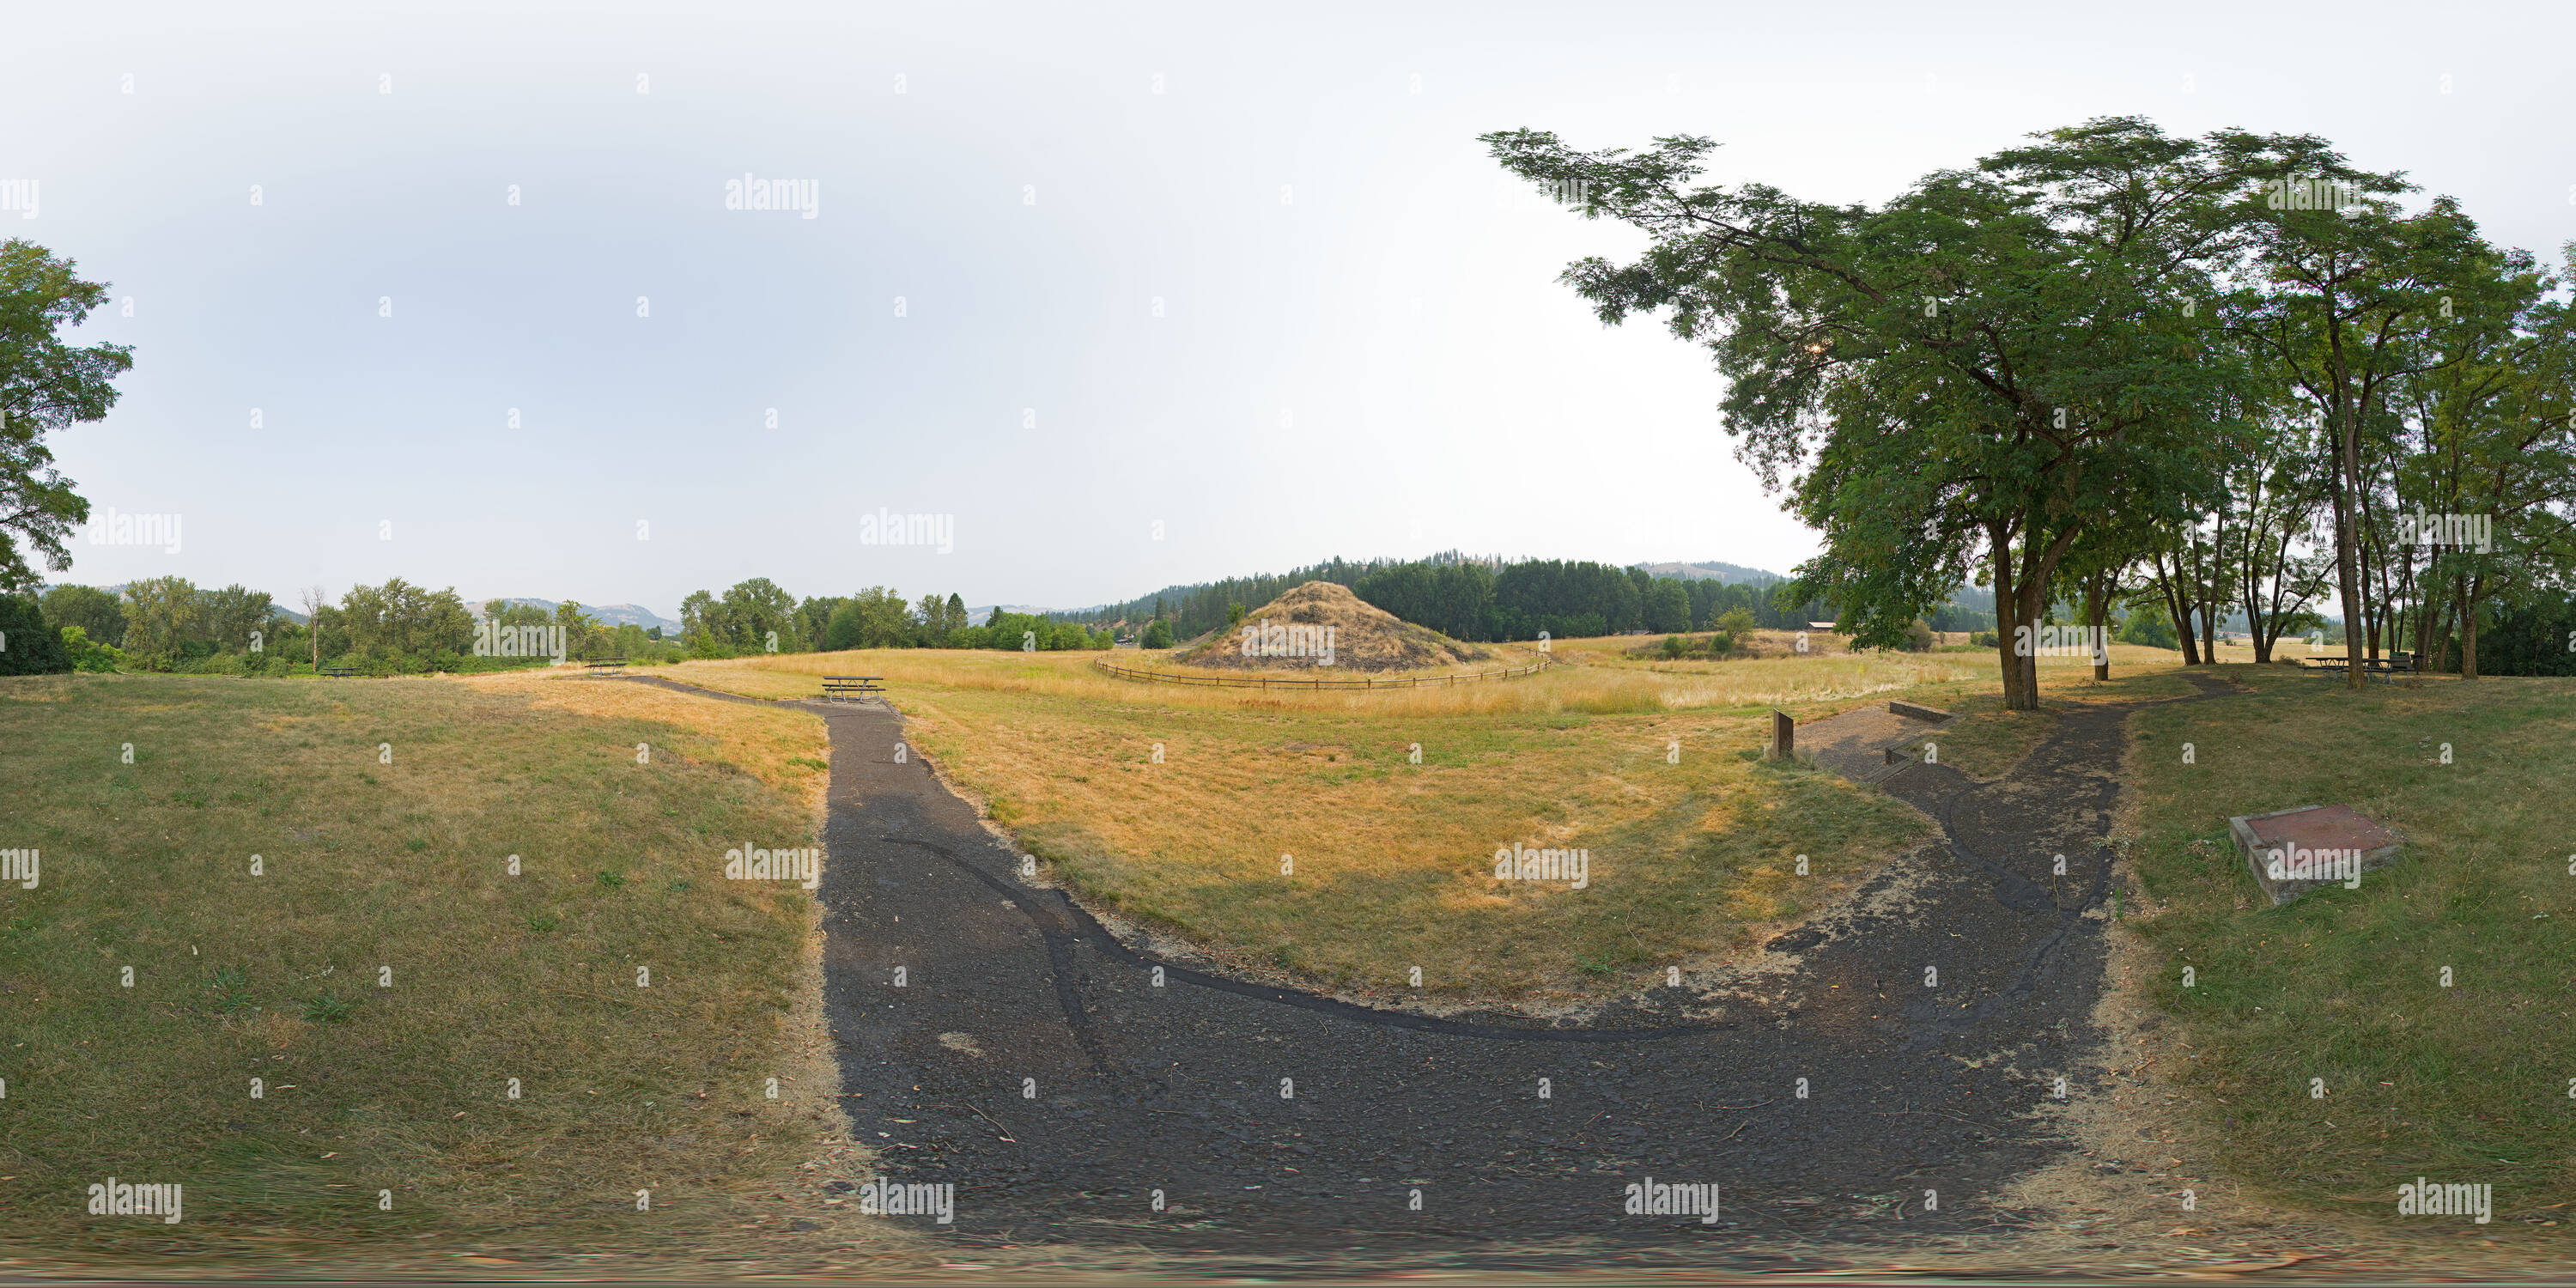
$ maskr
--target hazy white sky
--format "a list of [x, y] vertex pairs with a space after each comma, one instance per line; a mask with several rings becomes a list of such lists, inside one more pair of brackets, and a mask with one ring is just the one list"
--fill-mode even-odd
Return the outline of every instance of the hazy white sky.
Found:
[[[121, 300], [83, 334], [137, 346], [116, 413], [54, 440], [64, 468], [99, 510], [184, 516], [180, 551], [76, 544], [68, 580], [105, 584], [166, 572], [275, 592], [401, 577], [467, 592], [637, 603], [671, 617], [686, 592], [766, 575], [802, 596], [891, 587], [1065, 607], [1330, 558], [1470, 551], [1627, 561], [1716, 559], [1786, 571], [1815, 545], [1732, 457], [1708, 360], [1651, 324], [1604, 330], [1556, 276], [1574, 257], [1635, 251], [1632, 233], [1579, 219], [1502, 180], [1474, 136], [1529, 125], [1595, 148], [1688, 131], [1723, 141], [1712, 175], [1831, 200], [1881, 200], [1921, 174], [2099, 114], [2146, 113], [2177, 133], [2229, 126], [2324, 133], [2356, 160], [2460, 197], [2496, 240], [2547, 254], [2576, 233], [2576, 101], [2565, 6], [1459, 5], [361, 5], [17, 7], [0, 50], [0, 178], [39, 182], [36, 216], [0, 211], [0, 228], [74, 257]], [[953, 515], [952, 549], [868, 545], [862, 514]], [[726, 210], [727, 180], [810, 180], [815, 212]]]

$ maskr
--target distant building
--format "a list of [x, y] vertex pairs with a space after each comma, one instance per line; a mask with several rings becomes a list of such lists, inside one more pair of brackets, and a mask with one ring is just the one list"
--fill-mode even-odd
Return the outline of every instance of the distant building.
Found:
[[1829, 631], [1835, 629], [1836, 623], [1832, 621], [1816, 622], [1810, 621], [1807, 625], [1808, 630]]

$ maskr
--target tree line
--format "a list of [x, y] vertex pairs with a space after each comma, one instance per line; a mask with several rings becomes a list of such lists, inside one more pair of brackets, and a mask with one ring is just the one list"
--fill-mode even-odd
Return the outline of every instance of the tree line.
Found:
[[1970, 574], [1995, 591], [2005, 704], [2037, 705], [2035, 659], [2014, 640], [2055, 601], [2076, 601], [2096, 628], [2122, 600], [2159, 607], [2201, 658], [2225, 616], [2244, 613], [2260, 654], [2334, 606], [2348, 657], [2397, 648], [2478, 674], [2480, 631], [2566, 599], [2570, 577], [2576, 327], [2553, 291], [2572, 275], [2486, 241], [2456, 201], [2441, 196], [2410, 210], [2404, 176], [2355, 168], [2320, 137], [2231, 130], [2174, 138], [2140, 117], [2095, 119], [1923, 179], [1881, 205], [1805, 202], [1768, 185], [1696, 186], [1711, 139], [1676, 135], [1643, 150], [1580, 151], [1533, 129], [1484, 136], [1505, 169], [1576, 198], [1578, 213], [1632, 223], [1653, 243], [1634, 263], [1579, 260], [1563, 276], [1606, 323], [1653, 315], [1711, 354], [1728, 384], [1720, 422], [1745, 462], [1825, 539], [1825, 551], [1796, 570], [1803, 591], [1836, 602], [1860, 644], [1888, 644]]
[[474, 611], [451, 588], [433, 591], [396, 577], [379, 585], [353, 585], [335, 604], [319, 587], [303, 593], [304, 614], [275, 602], [270, 593], [240, 587], [199, 587], [183, 577], [140, 579], [114, 591], [78, 584], [55, 585], [36, 596], [0, 596], [0, 630], [11, 637], [0, 653], [19, 652], [24, 671], [132, 670], [241, 675], [310, 674], [325, 667], [347, 667], [370, 673], [476, 672], [549, 664], [553, 653], [520, 648], [515, 657], [477, 643], [477, 623], [558, 628], [567, 659], [623, 654], [643, 660], [676, 660], [678, 646], [660, 641], [661, 630], [600, 623], [575, 601], [548, 609], [493, 600]]
[[703, 589], [692, 593], [681, 604], [681, 647], [695, 657], [728, 657], [767, 652], [788, 653], [893, 647], [1040, 650], [1108, 649], [1114, 642], [1113, 632], [1037, 615], [996, 612], [984, 625], [969, 625], [970, 613], [959, 594], [926, 594], [914, 605], [893, 589], [872, 586], [854, 595], [797, 598], [767, 578], [752, 578], [734, 585], [719, 596]]
[[[1052, 614], [1055, 619], [1142, 626], [1145, 647], [1166, 647], [1229, 626], [1244, 614], [1311, 580], [1347, 586], [1361, 599], [1403, 620], [1469, 642], [1533, 641], [1543, 631], [1557, 639], [1643, 631], [1662, 633], [1714, 629], [1729, 612], [1746, 612], [1750, 626], [1795, 630], [1832, 615], [1821, 598], [1778, 598], [1769, 588], [1705, 579], [1687, 581], [1591, 561], [1485, 559], [1451, 551], [1414, 561], [1333, 559], [1287, 572], [1168, 587], [1152, 595], [1094, 609]], [[1939, 608], [1956, 619], [1941, 630], [1977, 630], [1976, 611], [1946, 604]]]

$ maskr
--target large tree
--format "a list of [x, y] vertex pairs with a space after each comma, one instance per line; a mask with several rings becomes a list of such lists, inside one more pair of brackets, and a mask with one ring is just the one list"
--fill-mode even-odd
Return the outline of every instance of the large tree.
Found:
[[2062, 561], [2090, 524], [2180, 519], [2207, 506], [2215, 483], [2206, 436], [2243, 371], [2211, 337], [2208, 306], [2242, 236], [2241, 177], [2214, 143], [2169, 137], [2141, 118], [2113, 118], [2048, 133], [1966, 170], [1934, 173], [1879, 208], [1804, 202], [1765, 185], [1691, 187], [1713, 142], [1693, 136], [1666, 137], [1645, 153], [1574, 151], [1543, 131], [1487, 134], [1494, 156], [1511, 172], [1572, 195], [1585, 217], [1614, 216], [1647, 232], [1652, 245], [1630, 265], [1586, 258], [1564, 274], [1606, 323], [1667, 310], [1674, 335], [1709, 346], [1728, 381], [1722, 419], [1744, 460], [1775, 490], [1791, 476], [1789, 508], [1826, 536], [1825, 552], [1801, 568], [1798, 592], [1831, 599], [1858, 644], [1892, 647], [1984, 560], [1996, 591], [2005, 704], [2037, 705], [2036, 665], [2013, 628], [2040, 622]]
[[33, 243], [13, 239], [0, 242], [0, 592], [32, 592], [38, 580], [28, 556], [40, 556], [47, 570], [59, 571], [71, 566], [63, 537], [88, 517], [88, 504], [55, 468], [43, 435], [75, 423], [104, 419], [119, 395], [111, 381], [132, 367], [130, 346], [110, 344], [76, 348], [60, 342], [58, 329], [79, 324], [109, 297], [108, 285], [80, 280], [73, 261], [58, 258]]
[[[2362, 172], [2316, 136], [2254, 136], [2233, 132], [2219, 136], [2236, 169], [2254, 181], [2243, 201], [2255, 257], [2227, 308], [2231, 330], [2258, 350], [2316, 414], [2323, 433], [2335, 535], [2335, 564], [2348, 658], [2357, 660], [2377, 644], [2366, 619], [2363, 535], [2372, 474], [2365, 467], [2366, 422], [2383, 411], [2398, 386], [2439, 360], [2425, 338], [2439, 320], [2457, 316], [2467, 294], [2491, 294], [2480, 275], [2486, 249], [2455, 203], [2443, 197], [2418, 216], [2404, 215], [2397, 198], [2415, 189], [2401, 175]], [[2346, 668], [2346, 683], [2357, 690], [2365, 678], [2358, 665]]]

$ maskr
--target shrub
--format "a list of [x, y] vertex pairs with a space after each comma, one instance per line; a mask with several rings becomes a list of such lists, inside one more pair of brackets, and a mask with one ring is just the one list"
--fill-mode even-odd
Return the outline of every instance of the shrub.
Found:
[[1680, 659], [1687, 649], [1683, 638], [1677, 634], [1667, 635], [1663, 645], [1663, 653], [1665, 657], [1672, 659]]
[[91, 641], [83, 627], [72, 625], [62, 628], [60, 635], [64, 651], [75, 670], [94, 673], [115, 672], [125, 663], [124, 653], [114, 646]]
[[2168, 649], [2179, 649], [2179, 639], [2169, 618], [2161, 606], [2147, 603], [2134, 609], [2122, 624], [2115, 637], [2118, 642]]
[[1999, 647], [1999, 635], [1994, 631], [1975, 631], [1970, 634], [1970, 642], [1972, 646], [1992, 648]]
[[1740, 607], [1729, 610], [1718, 617], [1715, 626], [1730, 640], [1740, 639], [1757, 627], [1757, 620], [1751, 611]]
[[1157, 618], [1148, 625], [1142, 636], [1141, 647], [1149, 649], [1167, 649], [1173, 646], [1173, 633], [1169, 623], [1166, 619]]
[[1917, 652], [1929, 652], [1937, 641], [1927, 622], [1918, 618], [1909, 625], [1905, 646], [1906, 651]]
[[1723, 656], [1734, 651], [1737, 639], [1727, 631], [1721, 630], [1710, 635], [1709, 651], [1712, 656]]
[[0, 674], [50, 674], [70, 671], [74, 663], [64, 649], [60, 631], [44, 621], [39, 601], [30, 596], [0, 594]]

